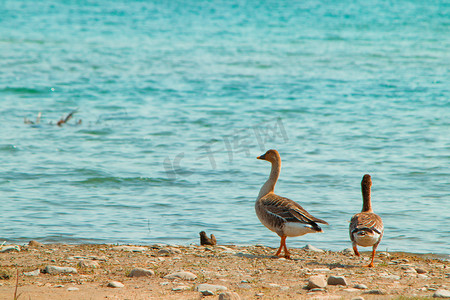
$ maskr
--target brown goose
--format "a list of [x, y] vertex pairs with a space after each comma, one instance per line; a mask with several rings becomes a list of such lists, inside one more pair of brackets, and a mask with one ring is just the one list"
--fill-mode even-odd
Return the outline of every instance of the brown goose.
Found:
[[373, 212], [371, 204], [371, 189], [372, 183], [370, 174], [364, 175], [361, 183], [363, 202], [362, 212], [354, 215], [350, 222], [349, 231], [354, 251], [357, 256], [360, 256], [357, 248], [357, 244], [364, 247], [372, 246], [372, 252], [371, 261], [368, 267], [374, 267], [373, 263], [376, 250], [377, 247], [381, 241], [384, 231], [383, 223], [381, 217], [374, 213]]
[[277, 150], [269, 150], [264, 154], [256, 158], [271, 162], [272, 166], [269, 178], [261, 188], [255, 206], [256, 214], [263, 225], [280, 236], [281, 240], [279, 248], [275, 255], [279, 257], [283, 247], [284, 249], [284, 257], [289, 258], [291, 257], [286, 245], [286, 238], [291, 237], [300, 236], [309, 233], [323, 232], [317, 223], [329, 224], [325, 221], [314, 217], [297, 203], [290, 199], [279, 196], [274, 193], [274, 188], [280, 173], [281, 165], [281, 159]]

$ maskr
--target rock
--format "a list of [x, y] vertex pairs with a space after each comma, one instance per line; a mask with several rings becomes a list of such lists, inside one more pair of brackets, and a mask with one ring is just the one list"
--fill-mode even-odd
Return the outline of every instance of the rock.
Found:
[[359, 297], [354, 297], [350, 299], [352, 300], [366, 300], [361, 296], [357, 296]]
[[160, 250], [156, 253], [160, 256], [168, 256], [172, 253], [168, 250], [166, 249], [162, 249]]
[[218, 300], [239, 300], [241, 299], [239, 295], [237, 293], [233, 292], [232, 292], [226, 291], [228, 292], [223, 292], [219, 294]]
[[75, 287], [70, 287], [66, 290], [69, 291], [76, 291], [80, 289], [76, 287]]
[[331, 271], [330, 269], [326, 268], [322, 268], [318, 269], [313, 269], [312, 271], [315, 273], [327, 273]]
[[382, 295], [386, 294], [382, 291], [377, 289], [373, 290], [371, 290], [364, 292], [364, 294], [377, 295]]
[[78, 262], [78, 267], [83, 268], [97, 268], [99, 267], [99, 263], [97, 261], [89, 260], [82, 260]]
[[152, 270], [140, 268], [135, 268], [130, 272], [129, 277], [149, 277], [155, 275], [155, 272]]
[[179, 285], [181, 286], [177, 286], [173, 288], [172, 287], [172, 291], [179, 292], [187, 290], [191, 289], [189, 288], [191, 287], [184, 285]]
[[392, 280], [400, 280], [401, 277], [397, 275], [391, 275], [385, 274], [387, 275], [381, 275], [380, 277]]
[[28, 276], [38, 276], [40, 273], [40, 269], [36, 269], [36, 270], [28, 272], [23, 272], [23, 275]]
[[347, 283], [345, 277], [341, 276], [330, 276], [327, 281], [327, 284], [330, 285], [340, 285], [347, 286]]
[[438, 289], [438, 291], [437, 289], [433, 295], [434, 298], [450, 298], [450, 291], [448, 290], [442, 289]]
[[166, 275], [164, 278], [169, 279], [175, 279], [190, 280], [194, 280], [198, 277], [196, 275], [190, 272], [186, 271], [179, 271], [181, 272], [177, 272]]
[[112, 248], [112, 250], [117, 251], [135, 252], [143, 252], [147, 249], [145, 247], [131, 246], [124, 245], [120, 246], [117, 246]]
[[312, 276], [309, 278], [307, 288], [309, 289], [320, 288], [324, 288], [327, 286], [327, 282], [325, 280], [324, 276], [320, 275], [315, 275], [317, 276]]
[[123, 288], [124, 286], [124, 284], [118, 281], [112, 281], [108, 283], [107, 286], [107, 287], [116, 288]]
[[0, 252], [20, 252], [20, 250], [21, 250], [19, 245], [6, 245], [4, 246], [0, 246]]
[[415, 269], [418, 274], [426, 274], [427, 272], [427, 271], [421, 268], [417, 268]]
[[428, 276], [424, 274], [418, 274], [417, 277], [421, 279], [428, 279]]
[[354, 254], [354, 252], [352, 248], [347, 248], [341, 251], [343, 254]]
[[301, 249], [304, 249], [308, 251], [322, 253], [326, 252], [325, 251], [309, 244], [306, 245], [306, 246]]
[[35, 248], [39, 247], [43, 247], [44, 245], [41, 243], [34, 240], [30, 240], [32, 241], [29, 241], [28, 246], [31, 247], [35, 247]]
[[250, 285], [246, 283], [242, 283], [238, 285], [238, 288], [241, 289], [251, 289], [251, 285]]
[[48, 266], [45, 267], [44, 272], [52, 275], [62, 274], [73, 273], [77, 273], [77, 271], [75, 268], [71, 267], [64, 267], [48, 265]]
[[347, 289], [343, 289], [343, 291], [351, 293], [355, 292], [359, 292], [359, 289], [353, 288], [345, 288]]
[[202, 295], [205, 296], [211, 296], [215, 294], [213, 292], [208, 290], [203, 290], [205, 291], [201, 291]]
[[367, 289], [368, 287], [364, 284], [356, 284], [354, 287], [354, 288], [359, 289]]
[[215, 285], [204, 283], [205, 284], [201, 284], [196, 287], [195, 290], [203, 293], [204, 291], [208, 291], [212, 292], [212, 294], [217, 291], [223, 291], [227, 290], [227, 287], [219, 285]]

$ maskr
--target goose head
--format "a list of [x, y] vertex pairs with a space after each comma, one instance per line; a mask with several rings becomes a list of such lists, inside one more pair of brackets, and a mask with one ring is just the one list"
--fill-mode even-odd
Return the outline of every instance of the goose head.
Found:
[[268, 161], [272, 163], [275, 162], [280, 161], [280, 156], [277, 150], [272, 149], [270, 150], [269, 150], [264, 154], [260, 156], [257, 157], [257, 159], [264, 160]]

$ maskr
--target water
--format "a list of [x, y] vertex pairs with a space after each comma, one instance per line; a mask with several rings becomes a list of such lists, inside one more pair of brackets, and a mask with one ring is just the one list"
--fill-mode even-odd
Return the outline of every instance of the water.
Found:
[[[207, 3], [192, 1], [69, 1], [45, 1], [37, 6], [33, 1], [3, 1], [0, 13], [0, 185], [1, 205], [0, 240], [25, 243], [32, 238], [43, 242], [152, 244], [157, 242], [179, 244], [198, 243], [198, 231], [214, 233], [222, 244], [262, 244], [277, 247], [280, 239], [260, 224], [254, 212], [254, 201], [269, 173], [270, 165], [255, 158], [270, 148], [279, 149], [284, 164], [276, 192], [299, 202], [312, 214], [329, 222], [324, 233], [288, 239], [289, 247], [301, 247], [307, 243], [326, 249], [337, 250], [349, 247], [348, 220], [361, 209], [360, 180], [366, 172], [373, 176], [373, 208], [385, 221], [385, 234], [379, 250], [450, 254], [450, 123], [450, 21], [450, 7], [447, 1], [356, 1], [350, 2], [304, 1], [300, 3], [211, 1]], [[74, 109], [79, 109], [67, 125], [59, 127], [54, 123]], [[40, 111], [42, 115], [40, 125], [24, 124], [24, 117], [34, 121]]]

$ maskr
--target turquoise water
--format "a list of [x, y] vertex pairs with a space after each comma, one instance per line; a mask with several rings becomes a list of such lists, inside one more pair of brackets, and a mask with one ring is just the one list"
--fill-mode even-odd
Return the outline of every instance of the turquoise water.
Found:
[[[33, 239], [45, 242], [151, 244], [157, 242], [180, 244], [198, 243], [198, 231], [214, 233], [221, 244], [262, 244], [277, 247], [280, 239], [260, 224], [254, 212], [254, 201], [270, 170], [270, 164], [255, 158], [270, 148], [278, 149], [284, 162], [276, 193], [297, 201], [312, 214], [329, 222], [323, 233], [288, 239], [288, 247], [303, 247], [307, 242], [324, 249], [339, 250], [349, 247], [348, 220], [361, 209], [360, 180], [366, 172], [373, 176], [373, 208], [385, 221], [385, 234], [379, 250], [450, 254], [450, 18], [450, 4], [446, 1], [311, 1], [293, 2], [167, 1], [41, 1], [16, 1], [3, 1], [0, 13], [0, 186], [1, 205], [0, 240], [23, 243]], [[74, 118], [60, 128], [54, 123], [76, 108]], [[40, 111], [42, 116], [39, 124], [24, 124], [24, 118], [34, 121]]]

